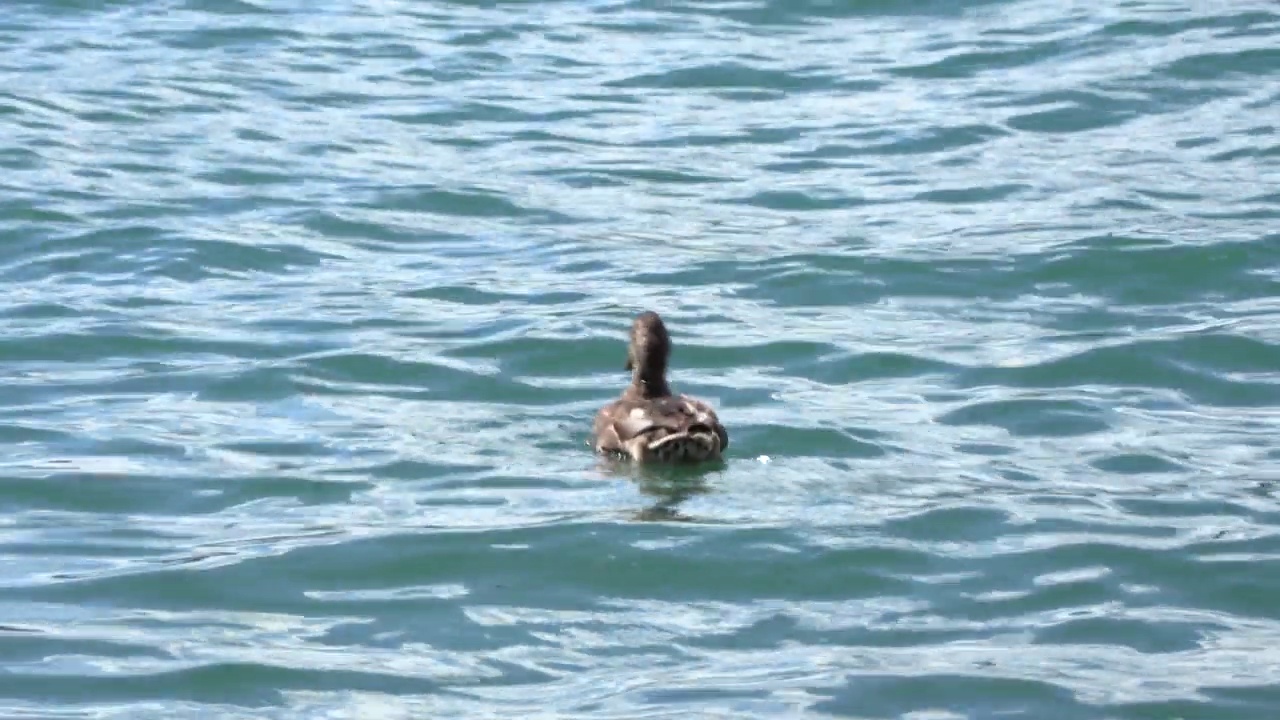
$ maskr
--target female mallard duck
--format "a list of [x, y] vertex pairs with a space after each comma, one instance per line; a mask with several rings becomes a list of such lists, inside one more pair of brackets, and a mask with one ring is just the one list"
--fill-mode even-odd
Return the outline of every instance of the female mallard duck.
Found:
[[593, 424], [596, 452], [627, 456], [639, 462], [698, 462], [719, 459], [728, 445], [728, 435], [711, 406], [705, 402], [683, 395], [673, 395], [665, 377], [670, 353], [670, 339], [662, 319], [656, 312], [646, 311], [634, 320], [631, 330], [626, 369], [632, 372], [632, 381], [618, 399], [599, 409]]

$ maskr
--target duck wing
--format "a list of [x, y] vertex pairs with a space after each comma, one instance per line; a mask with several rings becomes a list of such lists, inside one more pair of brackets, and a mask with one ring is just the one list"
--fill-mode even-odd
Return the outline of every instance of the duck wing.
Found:
[[719, 420], [717, 414], [712, 406], [704, 401], [684, 396], [680, 400], [687, 406], [691, 416], [689, 425], [701, 424], [708, 426], [720, 439], [721, 450], [727, 449], [729, 445], [729, 439], [727, 430]]
[[621, 448], [638, 437], [648, 434], [650, 443], [668, 435], [699, 431], [716, 433], [720, 438], [722, 447], [727, 447], [728, 437], [714, 410], [706, 402], [683, 396], [670, 396], [640, 400], [619, 400], [603, 408], [597, 416], [595, 426], [597, 437], [608, 440], [607, 444]]
[[657, 398], [643, 400], [621, 399], [607, 405], [598, 412], [594, 422], [595, 445], [598, 450], [626, 451], [635, 440], [644, 436], [650, 442], [670, 434], [683, 431], [687, 425], [687, 419], [678, 407], [678, 403], [672, 403], [673, 398]]

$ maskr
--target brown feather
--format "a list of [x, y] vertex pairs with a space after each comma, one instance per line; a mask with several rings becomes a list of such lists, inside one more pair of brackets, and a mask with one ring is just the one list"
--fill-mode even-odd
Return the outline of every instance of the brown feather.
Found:
[[637, 317], [632, 328], [627, 365], [633, 374], [632, 381], [619, 398], [601, 408], [596, 415], [593, 424], [596, 452], [619, 454], [641, 462], [694, 462], [718, 459], [729, 445], [728, 434], [713, 408], [704, 401], [671, 392], [665, 377], [670, 343], [664, 324], [656, 313], [647, 312]]

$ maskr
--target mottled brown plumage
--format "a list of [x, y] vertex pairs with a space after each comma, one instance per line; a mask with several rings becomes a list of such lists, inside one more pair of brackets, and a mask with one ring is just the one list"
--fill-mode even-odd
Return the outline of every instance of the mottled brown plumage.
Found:
[[728, 445], [728, 435], [712, 407], [706, 402], [682, 395], [673, 394], [667, 382], [666, 374], [670, 351], [670, 339], [664, 324], [657, 312], [647, 311], [638, 316], [632, 324], [626, 369], [632, 372], [632, 381], [618, 399], [604, 406], [596, 415], [593, 426], [596, 452], [623, 455], [639, 462], [697, 462], [719, 459]]

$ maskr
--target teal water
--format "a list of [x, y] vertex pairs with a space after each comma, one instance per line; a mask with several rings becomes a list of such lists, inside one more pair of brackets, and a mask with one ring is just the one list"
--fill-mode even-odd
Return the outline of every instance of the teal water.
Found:
[[[1280, 710], [1280, 49], [1280, 9], [1272, 2], [810, 0], [478, 2], [20, 1], [6, 4], [0, 27], [0, 718], [789, 718], [1275, 720]], [[584, 444], [593, 411], [622, 388], [626, 323], [646, 307], [663, 312], [675, 337], [675, 387], [715, 401], [733, 439], [725, 466], [698, 472], [626, 472], [600, 464]]]

